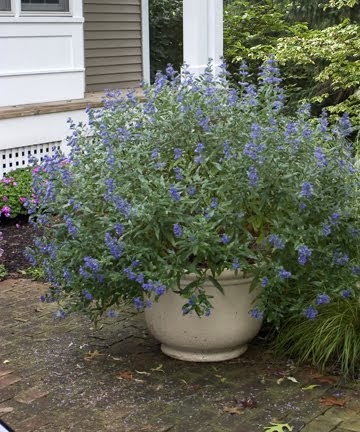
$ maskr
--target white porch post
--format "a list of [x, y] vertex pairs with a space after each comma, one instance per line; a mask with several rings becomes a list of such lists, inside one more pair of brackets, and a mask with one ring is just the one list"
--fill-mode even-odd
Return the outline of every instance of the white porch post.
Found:
[[190, 66], [189, 70], [196, 75], [202, 74], [210, 58], [214, 73], [217, 74], [223, 53], [223, 0], [183, 0], [183, 34], [184, 56], [184, 62]]

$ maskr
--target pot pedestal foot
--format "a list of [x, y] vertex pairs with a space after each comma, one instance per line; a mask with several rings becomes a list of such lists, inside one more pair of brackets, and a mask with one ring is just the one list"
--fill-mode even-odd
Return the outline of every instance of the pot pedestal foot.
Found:
[[236, 358], [243, 354], [247, 349], [249, 345], [245, 345], [224, 351], [210, 352], [202, 351], [196, 352], [192, 351], [188, 351], [174, 347], [165, 344], [161, 344], [161, 349], [164, 354], [173, 358], [184, 361], [199, 362], [216, 362], [228, 360]]

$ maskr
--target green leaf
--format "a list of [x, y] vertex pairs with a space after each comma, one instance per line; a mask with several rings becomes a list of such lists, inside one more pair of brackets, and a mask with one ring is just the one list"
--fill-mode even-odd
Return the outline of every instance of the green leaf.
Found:
[[210, 275], [207, 276], [207, 277], [218, 290], [224, 295], [224, 290], [220, 283], [219, 283], [217, 279]]

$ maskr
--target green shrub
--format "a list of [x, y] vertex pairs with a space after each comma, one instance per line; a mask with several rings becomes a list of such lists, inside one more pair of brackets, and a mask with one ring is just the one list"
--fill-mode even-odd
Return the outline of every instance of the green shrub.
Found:
[[2, 202], [0, 211], [3, 216], [11, 218], [14, 218], [19, 215], [28, 213], [24, 205], [26, 201], [32, 198], [32, 190], [31, 185], [32, 177], [30, 168], [20, 168], [6, 174], [0, 181], [0, 199]]
[[182, 291], [186, 312], [193, 310], [201, 315], [210, 311], [211, 301], [202, 288], [204, 280], [217, 277], [225, 269], [243, 270], [255, 274], [255, 281], [264, 287], [261, 308], [252, 311], [253, 316], [263, 316], [277, 324], [288, 315], [304, 315], [313, 320], [316, 316], [318, 306], [328, 297], [336, 298], [345, 288], [357, 295], [356, 283], [360, 275], [359, 242], [359, 174], [353, 167], [352, 148], [346, 137], [351, 130], [348, 117], [344, 116], [336, 127], [330, 128], [325, 115], [315, 123], [309, 120], [308, 107], [302, 107], [294, 118], [283, 115], [283, 93], [279, 85], [278, 68], [270, 58], [262, 67], [257, 88], [246, 83], [239, 92], [230, 87], [223, 74], [215, 79], [210, 69], [198, 79], [185, 72], [182, 77], [169, 67], [166, 75], [158, 74], [154, 86], [145, 86], [146, 103], [138, 103], [132, 93], [119, 98], [111, 94], [104, 110], [90, 112], [90, 129], [72, 125], [75, 134], [68, 140], [71, 150], [68, 157], [60, 153], [51, 158], [45, 158], [34, 179], [34, 191], [40, 203], [33, 211], [36, 222], [43, 234], [28, 255], [34, 264], [39, 263], [54, 286], [52, 297], [66, 302], [69, 310], [85, 310], [94, 318], [124, 302], [132, 302], [140, 309], [152, 295], [162, 295], [166, 289], [177, 289], [177, 282], [184, 273], [196, 273], [199, 279]]
[[360, 303], [358, 298], [340, 298], [335, 301], [322, 306], [319, 310], [319, 314], [315, 320], [296, 319], [292, 318], [280, 329], [279, 335], [275, 343], [275, 352], [282, 355], [287, 355], [297, 359], [302, 362], [308, 362], [323, 370], [326, 368], [335, 367], [339, 369], [342, 374], [354, 376], [360, 367]]

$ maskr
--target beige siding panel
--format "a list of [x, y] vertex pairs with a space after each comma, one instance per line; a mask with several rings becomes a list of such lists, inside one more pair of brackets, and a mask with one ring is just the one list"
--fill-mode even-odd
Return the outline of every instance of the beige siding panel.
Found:
[[86, 91], [90, 92], [102, 90], [106, 88], [116, 88], [137, 87], [142, 79], [142, 59], [141, 18], [141, 0], [83, 0], [85, 24], [84, 28], [85, 50], [86, 82]]
[[114, 83], [110, 83], [106, 85], [102, 84], [92, 84], [91, 87], [93, 92], [102, 92], [106, 89], [124, 89], [139, 88], [139, 80], [134, 80], [136, 81], [119, 81]]
[[135, 22], [96, 22], [90, 21], [92, 22], [87, 22], [85, 25], [85, 37], [86, 39], [86, 34], [87, 32], [96, 31], [109, 30], [113, 31], [136, 30], [141, 30], [141, 21]]
[[[127, 14], [119, 13], [88, 13], [86, 16], [87, 23], [94, 22], [98, 23], [101, 25], [100, 23], [109, 22], [116, 22], [129, 23], [133, 22], [137, 23], [141, 23], [140, 19], [140, 15], [139, 13], [135, 14], [125, 13]], [[105, 28], [104, 24], [102, 26]]]
[[115, 5], [108, 4], [99, 3], [95, 4], [84, 4], [84, 13], [104, 13], [115, 14], [113, 13], [120, 14], [141, 14], [141, 9], [140, 5], [134, 4], [135, 5], [119, 4], [113, 4]]
[[139, 64], [127, 64], [108, 66], [98, 66], [89, 68], [88, 75], [88, 77], [109, 74], [133, 73], [141, 73], [141, 63]]
[[132, 81], [137, 82], [139, 87], [139, 83], [141, 80], [141, 76], [142, 75], [137, 72], [128, 72], [130, 73], [116, 74], [109, 74], [98, 76], [90, 76], [87, 78], [88, 82], [89, 85], [94, 84], [100, 84], [102, 83], [105, 87], [111, 83], [116, 83], [124, 81]]
[[97, 66], [106, 66], [119, 65], [123, 64], [128, 65], [137, 64], [141, 64], [141, 60], [142, 60], [140, 55], [134, 55], [132, 56], [125, 56], [119, 57], [121, 56], [109, 57], [91, 57], [87, 59], [87, 65], [88, 67]]
[[132, 30], [124, 31], [120, 30], [114, 31], [108, 31], [104, 30], [102, 31], [96, 31], [86, 32], [86, 39], [89, 40], [95, 40], [99, 41], [109, 39], [134, 39], [141, 40], [141, 31], [139, 30]]
[[85, 56], [86, 60], [91, 58], [108, 57], [121, 57], [137, 55], [141, 55], [141, 47], [124, 47], [126, 48], [121, 48], [117, 49], [113, 48], [105, 49], [98, 50], [100, 49], [89, 49], [85, 50]]
[[115, 22], [111, 21], [107, 22], [100, 22], [90, 21], [85, 24], [85, 40], [86, 38], [86, 32], [108, 30], [118, 31], [131, 30], [141, 30], [141, 22]]
[[93, 40], [85, 41], [85, 49], [96, 49], [101, 50], [109, 48], [134, 48], [141, 47], [141, 41], [137, 39], [115, 39], [113, 40]]

